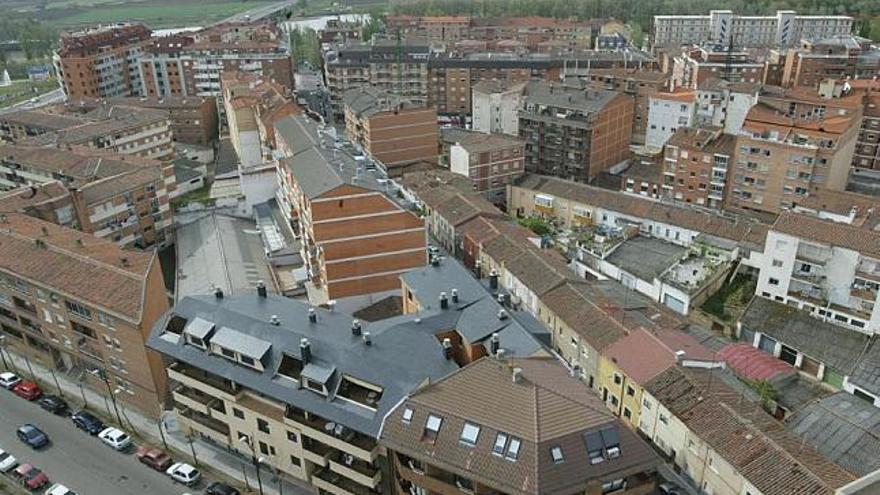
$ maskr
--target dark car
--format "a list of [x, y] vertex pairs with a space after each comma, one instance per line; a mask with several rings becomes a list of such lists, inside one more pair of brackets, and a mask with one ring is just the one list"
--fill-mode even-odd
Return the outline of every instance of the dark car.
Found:
[[224, 483], [220, 482], [213, 482], [206, 490], [206, 495], [240, 495], [240, 491]]
[[240, 495], [240, 491], [224, 483], [220, 482], [213, 482], [206, 490], [206, 495]]
[[46, 446], [50, 443], [49, 438], [45, 433], [35, 426], [31, 424], [24, 424], [17, 429], [16, 434], [19, 439], [33, 448], [38, 449]]
[[135, 456], [140, 462], [151, 468], [161, 472], [165, 472], [173, 462], [172, 458], [167, 453], [160, 449], [149, 446], [143, 446], [137, 449]]
[[69, 412], [69, 407], [65, 400], [55, 395], [46, 395], [39, 399], [38, 402], [39, 406], [45, 410], [55, 414], [63, 415]]
[[87, 411], [82, 410], [75, 413], [70, 417], [76, 427], [87, 432], [91, 435], [95, 436], [106, 428], [102, 421]]

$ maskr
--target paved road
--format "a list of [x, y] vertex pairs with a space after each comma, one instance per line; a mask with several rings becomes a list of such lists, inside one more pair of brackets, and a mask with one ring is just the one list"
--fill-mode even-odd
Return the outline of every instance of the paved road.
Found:
[[[95, 438], [73, 427], [69, 418], [48, 414], [35, 404], [22, 400], [8, 391], [0, 389], [0, 447], [11, 452], [20, 462], [31, 462], [43, 469], [52, 482], [61, 482], [78, 493], [85, 495], [179, 495], [188, 491], [183, 486], [174, 483], [163, 474], [149, 469], [137, 462], [133, 455], [115, 452]], [[52, 442], [51, 446], [41, 451], [36, 451], [17, 440], [14, 429], [26, 422], [34, 423], [48, 433]], [[204, 489], [204, 483], [199, 488]]]
[[61, 103], [66, 99], [64, 92], [59, 88], [35, 97], [32, 99], [36, 101], [28, 100], [0, 109], [0, 114], [10, 113], [16, 111], [33, 109], [52, 104]]
[[286, 0], [257, 7], [234, 15], [217, 23], [242, 22], [247, 20], [252, 21], [260, 20], [293, 5], [293, 0]]

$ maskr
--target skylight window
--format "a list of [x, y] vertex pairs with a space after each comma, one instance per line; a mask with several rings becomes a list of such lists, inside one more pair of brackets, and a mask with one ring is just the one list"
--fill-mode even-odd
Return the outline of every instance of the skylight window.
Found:
[[507, 434], [502, 433], [498, 433], [496, 437], [495, 443], [493, 447], [493, 454], [500, 456], [504, 453], [507, 444], [508, 438]]
[[407, 408], [403, 411], [402, 420], [405, 424], [410, 424], [412, 420], [413, 416], [413, 410], [409, 408]]
[[607, 428], [600, 431], [602, 438], [606, 453], [609, 459], [613, 459], [619, 457], [621, 453], [619, 437], [616, 428]]
[[521, 440], [515, 437], [511, 437], [510, 441], [508, 445], [507, 453], [505, 454], [505, 458], [512, 461], [516, 460], [521, 446]]
[[435, 442], [440, 428], [442, 424], [442, 418], [438, 416], [433, 414], [429, 414], [425, 426], [422, 439], [431, 443]]
[[563, 462], [564, 458], [562, 448], [559, 446], [555, 446], [550, 449], [551, 456], [554, 463], [558, 464]]
[[465, 423], [462, 430], [460, 438], [461, 442], [467, 445], [472, 446], [476, 445], [480, 430], [480, 426], [470, 423]]
[[585, 434], [585, 439], [587, 447], [588, 455], [590, 459], [590, 463], [594, 465], [605, 461], [603, 453], [604, 445], [602, 441], [602, 438], [599, 432], [589, 432]]

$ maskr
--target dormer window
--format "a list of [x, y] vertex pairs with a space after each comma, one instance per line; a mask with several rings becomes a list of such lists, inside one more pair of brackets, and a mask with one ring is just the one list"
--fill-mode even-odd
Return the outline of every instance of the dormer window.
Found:
[[435, 442], [441, 426], [443, 421], [441, 417], [433, 414], [429, 414], [425, 426], [423, 433], [422, 440], [427, 441], [431, 443]]
[[466, 445], [471, 446], [475, 446], [477, 442], [479, 436], [480, 430], [480, 426], [470, 423], [466, 422], [463, 427], [460, 438], [460, 442]]
[[223, 348], [219, 348], [221, 355], [222, 355], [227, 358], [232, 360], [236, 360], [236, 353], [233, 351], [229, 349]]

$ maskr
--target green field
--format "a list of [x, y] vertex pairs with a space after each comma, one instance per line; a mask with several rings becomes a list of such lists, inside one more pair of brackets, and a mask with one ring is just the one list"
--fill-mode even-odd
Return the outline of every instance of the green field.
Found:
[[11, 86], [4, 87], [0, 87], [0, 107], [6, 107], [29, 99], [56, 89], [59, 87], [58, 82], [53, 79], [41, 82], [19, 81], [14, 82]]
[[140, 5], [93, 8], [53, 21], [57, 25], [72, 25], [105, 23], [121, 21], [141, 21], [153, 27], [200, 25], [208, 24], [235, 14], [259, 6], [254, 2], [233, 1], [217, 3], [191, 3], [160, 5]]

